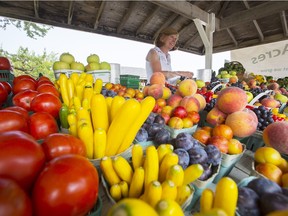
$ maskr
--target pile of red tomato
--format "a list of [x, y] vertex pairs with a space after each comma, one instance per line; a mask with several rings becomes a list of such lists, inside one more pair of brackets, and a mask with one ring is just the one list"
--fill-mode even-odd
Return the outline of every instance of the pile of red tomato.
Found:
[[[8, 216], [13, 215], [86, 215], [93, 207], [97, 203], [98, 194], [99, 178], [97, 170], [93, 165], [86, 157], [86, 150], [85, 145], [80, 139], [68, 134], [59, 133], [57, 121], [59, 117], [59, 111], [62, 104], [59, 93], [50, 79], [44, 76], [35, 79], [28, 75], [21, 75], [14, 78], [12, 86], [7, 82], [0, 82], [0, 103], [3, 96], [0, 113], [0, 202], [1, 214]], [[6, 95], [12, 95], [11, 105], [8, 104]], [[41, 139], [42, 144], [38, 144]]]

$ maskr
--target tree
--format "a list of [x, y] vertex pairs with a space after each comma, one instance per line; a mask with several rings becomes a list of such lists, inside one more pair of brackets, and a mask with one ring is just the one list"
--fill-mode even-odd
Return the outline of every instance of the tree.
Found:
[[57, 54], [53, 52], [49, 54], [44, 50], [43, 54], [39, 55], [36, 55], [34, 51], [29, 52], [28, 48], [19, 47], [18, 52], [15, 54], [11, 54], [1, 48], [0, 49], [0, 56], [4, 56], [8, 58], [12, 63], [13, 68], [13, 72], [15, 76], [18, 76], [22, 74], [27, 74], [35, 78], [39, 77], [40, 73], [48, 77], [52, 80], [56, 80], [55, 79], [54, 73], [52, 67], [54, 62], [57, 61]]
[[32, 23], [34, 22], [23, 21], [15, 19], [10, 18], [0, 17], [0, 28], [6, 30], [9, 25], [12, 25], [26, 32], [27, 36], [34, 39], [37, 39], [37, 37], [45, 37], [48, 31], [54, 27], [42, 24]]

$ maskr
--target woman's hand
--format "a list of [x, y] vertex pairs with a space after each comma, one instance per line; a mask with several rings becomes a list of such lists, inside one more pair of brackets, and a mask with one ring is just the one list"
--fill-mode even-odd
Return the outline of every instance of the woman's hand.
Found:
[[193, 78], [194, 73], [189, 71], [181, 71], [177, 72], [177, 75], [179, 75], [189, 79]]

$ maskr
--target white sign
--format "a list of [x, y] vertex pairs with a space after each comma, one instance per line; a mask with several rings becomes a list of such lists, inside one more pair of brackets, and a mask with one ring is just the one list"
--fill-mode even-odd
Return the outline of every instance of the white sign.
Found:
[[288, 76], [288, 40], [262, 45], [246, 48], [231, 51], [231, 61], [236, 61], [241, 62], [245, 69], [247, 73], [253, 72], [255, 74], [273, 76], [275, 79]]

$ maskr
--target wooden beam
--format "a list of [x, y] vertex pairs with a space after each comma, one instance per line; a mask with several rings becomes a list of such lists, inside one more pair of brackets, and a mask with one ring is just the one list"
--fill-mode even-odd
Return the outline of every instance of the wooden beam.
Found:
[[271, 1], [272, 2], [267, 2], [247, 10], [238, 12], [231, 15], [222, 19], [220, 23], [220, 27], [219, 30], [221, 30], [249, 22], [252, 20], [256, 20], [259, 19], [275, 14], [279, 13], [284, 10], [288, 10], [288, 1], [283, 1], [279, 2]]
[[[253, 23], [256, 29], [260, 39], [260, 41], [263, 41], [264, 40], [264, 36], [260, 27], [258, 24], [257, 20], [253, 20]], [[243, 0], [243, 2], [246, 8], [249, 9], [250, 9], [250, 7], [247, 1], [248, 0]]]
[[161, 31], [163, 29], [169, 26], [179, 15], [175, 13], [173, 13], [162, 25], [156, 32], [153, 37], [153, 40], [155, 40], [158, 35]]
[[150, 12], [150, 14], [141, 25], [136, 31], [136, 35], [137, 35], [141, 32], [143, 31], [143, 30], [146, 26], [159, 11], [161, 8], [158, 6], [157, 5], [151, 14]]
[[74, 0], [72, 0], [71, 2], [70, 0], [69, 7], [68, 18], [67, 22], [70, 26], [71, 25], [74, 11], [74, 7], [75, 3]]
[[39, 18], [39, 1], [38, 0], [34, 0], [34, 13], [36, 18]]
[[187, 49], [190, 45], [199, 35], [198, 30], [191, 38], [186, 41], [183, 47], [185, 49]]
[[230, 29], [231, 28], [227, 28], [226, 30], [228, 33], [230, 37], [234, 43], [237, 48], [238, 44], [238, 43], [234, 36], [234, 35]]
[[184, 26], [179, 32], [179, 38], [183, 33], [184, 35], [186, 31], [192, 26], [194, 26], [194, 22], [192, 20], [188, 25]]
[[106, 2], [107, 1], [102, 1], [100, 4], [99, 8], [97, 12], [95, 21], [94, 25], [94, 29], [97, 29], [99, 24], [99, 21], [104, 10], [104, 9]]
[[[192, 20], [196, 18], [206, 23], [208, 23], [208, 15], [209, 13], [190, 3], [186, 1], [181, 0], [171, 1], [159, 1], [147, 0], [162, 7], [172, 11], [187, 18]], [[215, 19], [215, 24], [217, 30], [219, 27], [219, 19]]]
[[222, 6], [218, 13], [217, 12], [216, 17], [223, 17], [223, 14], [226, 9], [228, 6], [230, 2], [230, 0], [226, 1], [225, 1]]
[[280, 15], [281, 21], [282, 26], [284, 35], [285, 36], [287, 37], [288, 36], [288, 32], [287, 23], [285, 11], [281, 11]]
[[129, 8], [125, 15], [121, 21], [118, 27], [117, 28], [117, 33], [120, 33], [124, 27], [125, 24], [131, 15], [135, 10], [136, 5], [136, 1], [132, 1], [129, 5]]

